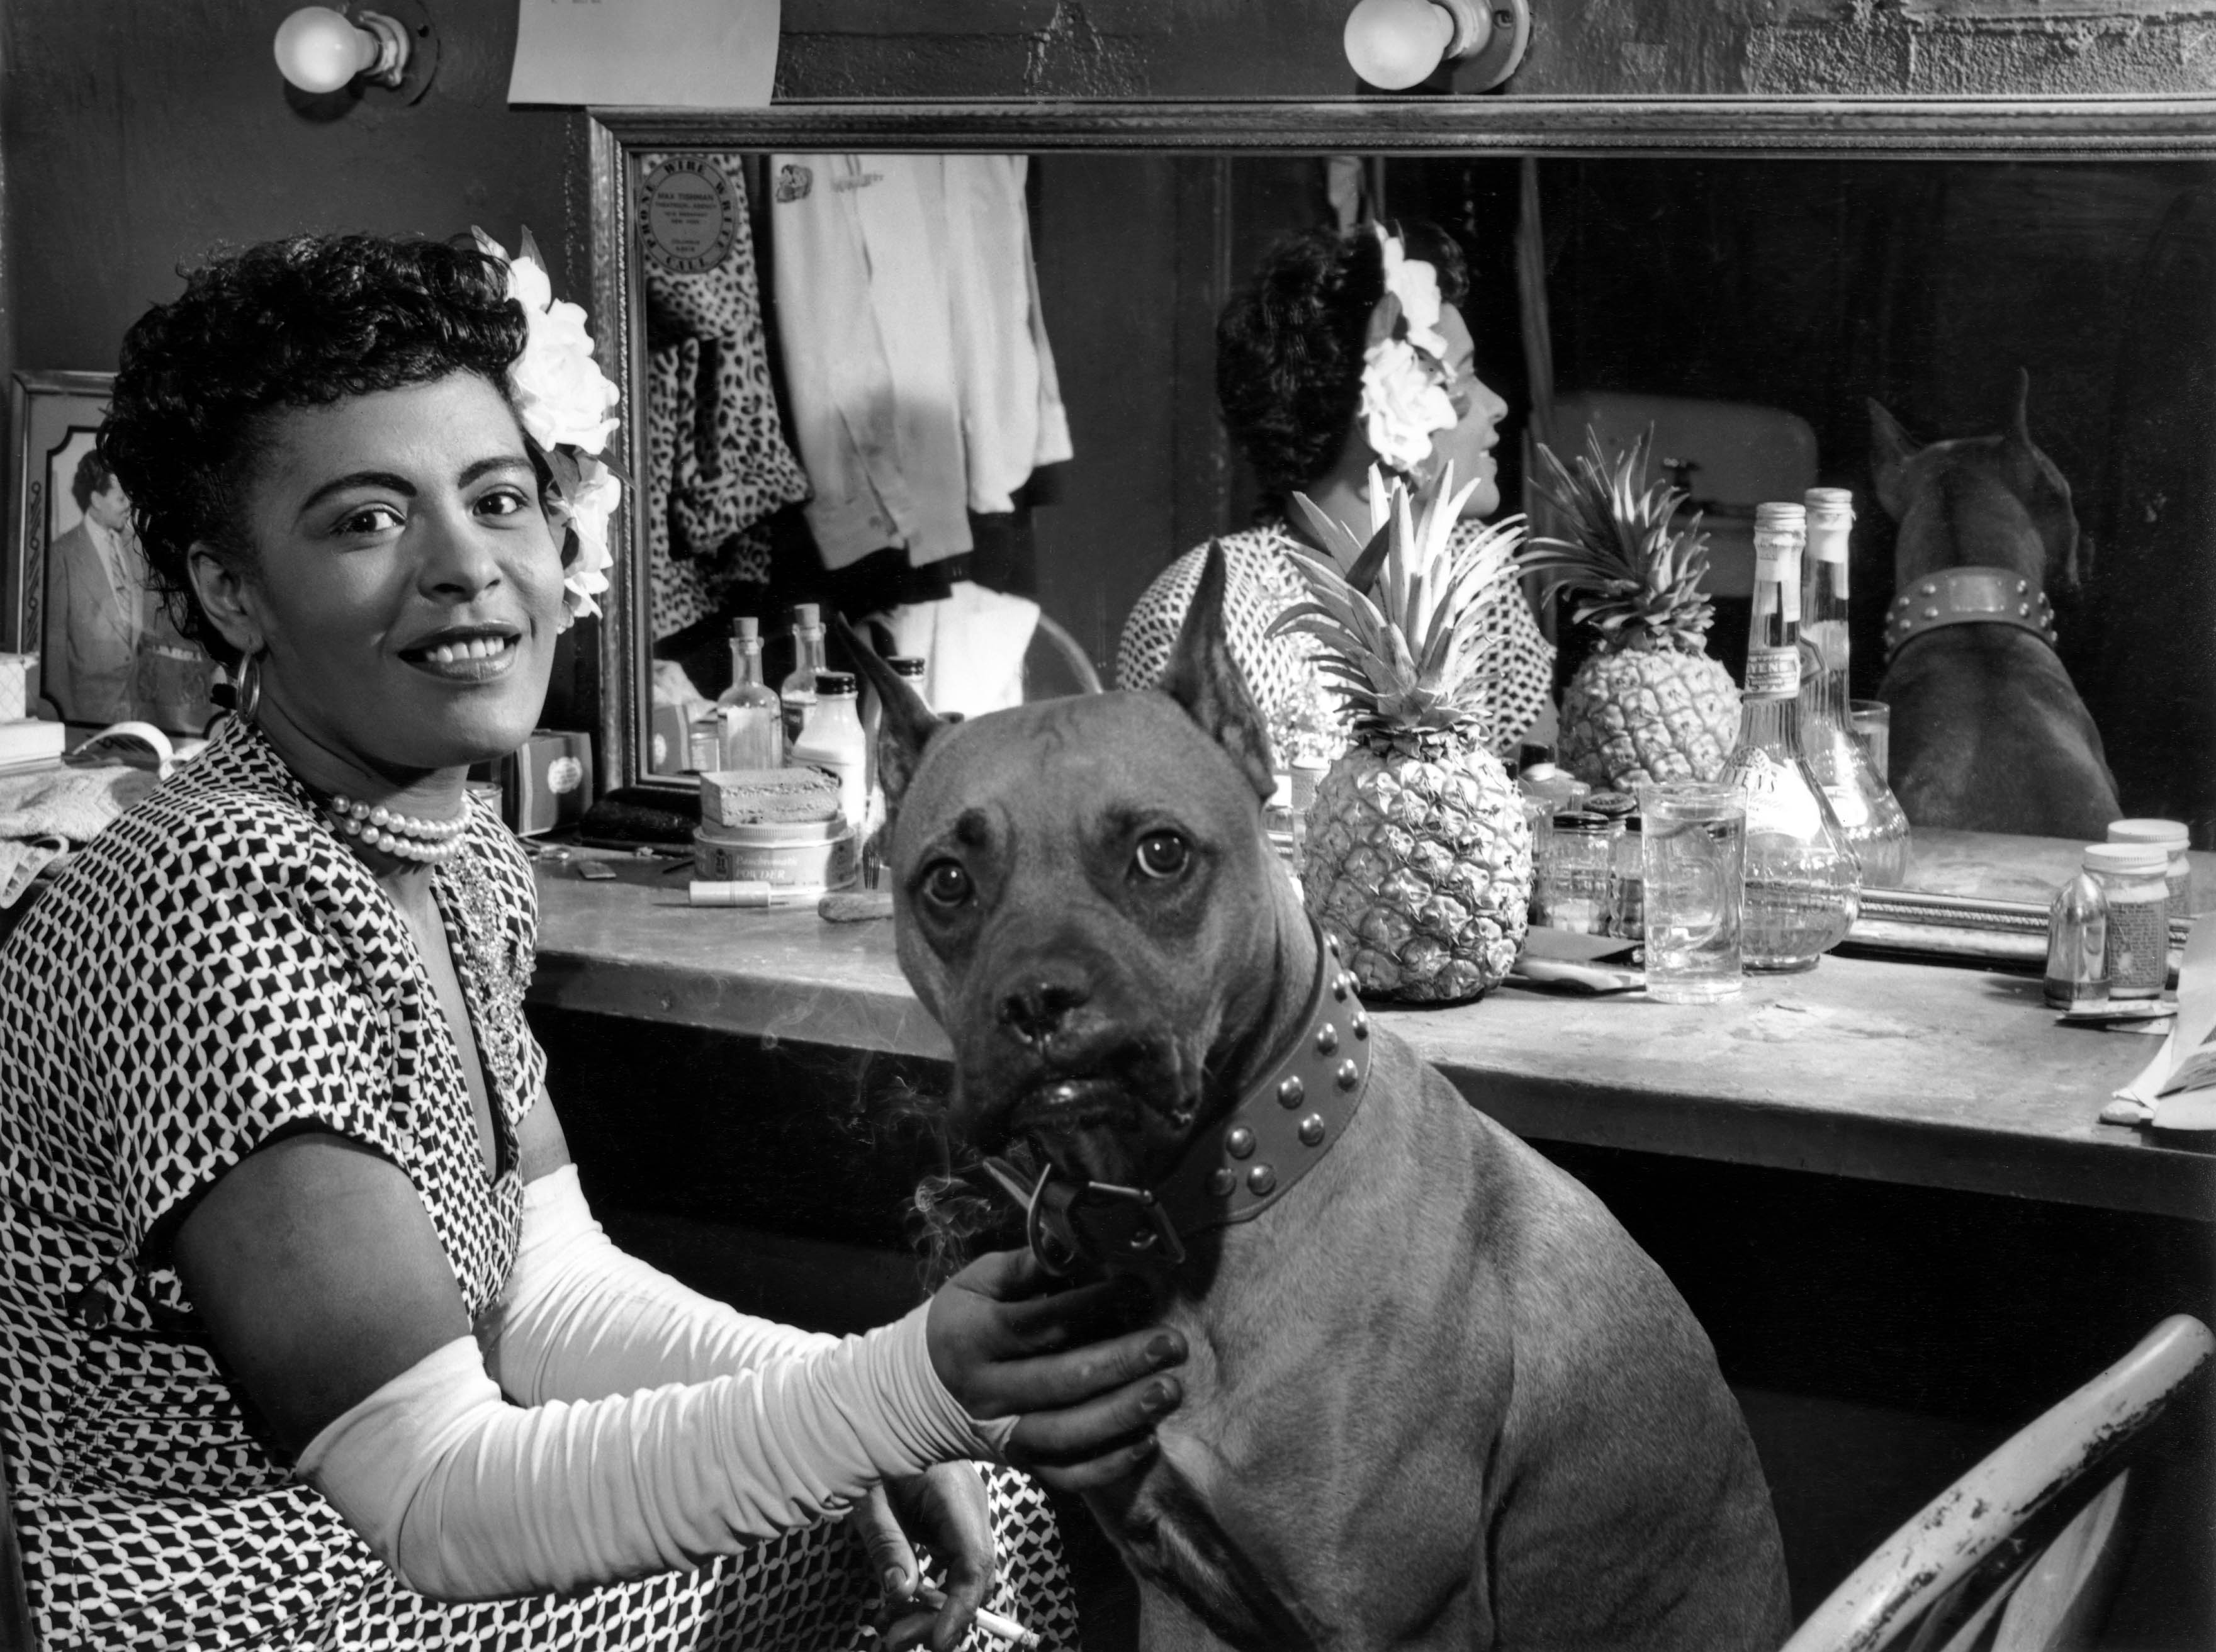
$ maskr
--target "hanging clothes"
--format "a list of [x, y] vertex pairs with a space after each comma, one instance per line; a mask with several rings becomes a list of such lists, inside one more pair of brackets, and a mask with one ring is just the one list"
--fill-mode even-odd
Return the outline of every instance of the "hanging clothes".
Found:
[[780, 343], [796, 441], [815, 493], [806, 512], [826, 566], [837, 570], [881, 548], [901, 547], [918, 567], [972, 550], [969, 513], [1001, 514], [1036, 466], [1069, 459], [1072, 447], [1038, 299], [1031, 252], [1023, 157], [782, 155], [771, 157], [773, 246]]
[[779, 509], [808, 496], [808, 479], [785, 439], [772, 386], [760, 293], [751, 236], [745, 232], [747, 191], [739, 157], [706, 157], [729, 186], [741, 228], [720, 262], [699, 271], [673, 270], [649, 256], [643, 259], [649, 342], [649, 563], [652, 633], [662, 638], [717, 611], [732, 584], [767, 580], [769, 540], [758, 527]]

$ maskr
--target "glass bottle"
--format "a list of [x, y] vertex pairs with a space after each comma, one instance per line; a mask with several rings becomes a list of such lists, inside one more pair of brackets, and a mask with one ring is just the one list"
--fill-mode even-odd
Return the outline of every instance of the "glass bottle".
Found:
[[1741, 786], [1747, 797], [1743, 958], [1749, 971], [1782, 972], [1813, 969], [1822, 954], [1844, 939], [1859, 910], [1860, 867], [1802, 751], [1800, 722], [1800, 571], [1805, 532], [1805, 511], [1799, 503], [1758, 505], [1755, 527], [1756, 574], [1739, 736], [1717, 780]]
[[841, 814], [848, 829], [859, 831], [865, 812], [865, 738], [857, 706], [855, 677], [852, 674], [825, 670], [816, 674], [813, 696], [800, 737], [790, 747], [788, 764], [816, 768], [829, 775], [840, 786]]
[[1849, 545], [1854, 514], [1849, 490], [1816, 487], [1806, 493], [1806, 547], [1801, 564], [1803, 676], [1800, 695], [1803, 754], [1860, 865], [1865, 887], [1899, 887], [1907, 872], [1910, 824], [1865, 744], [1852, 733], [1850, 714]]
[[785, 746], [782, 706], [779, 695], [766, 687], [762, 679], [761, 644], [757, 620], [742, 616], [733, 621], [730, 644], [732, 681], [717, 702], [722, 767], [728, 769], [773, 768], [783, 766]]
[[800, 739], [808, 708], [815, 700], [817, 675], [825, 669], [824, 633], [818, 604], [804, 603], [795, 605], [793, 630], [797, 664], [779, 685], [785, 743], [789, 747]]

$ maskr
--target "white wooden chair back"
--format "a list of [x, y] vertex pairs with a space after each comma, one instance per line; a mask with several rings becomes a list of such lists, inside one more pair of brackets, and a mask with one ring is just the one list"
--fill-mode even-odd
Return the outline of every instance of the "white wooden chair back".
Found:
[[[2119, 1562], [2121, 1519], [2129, 1475], [2119, 1472], [2055, 1537], [2012, 1565], [1998, 1550], [2022, 1526], [2090, 1476], [2156, 1419], [2171, 1396], [2216, 1354], [2216, 1334], [2189, 1316], [2163, 1320], [2131, 1353], [2017, 1433], [1911, 1519], [1834, 1591], [1789, 1639], [1782, 1652], [2038, 1652], [2087, 1643]], [[1991, 1589], [1962, 1617], [1962, 1592]], [[1989, 1557], [2008, 1568], [1995, 1579]]]

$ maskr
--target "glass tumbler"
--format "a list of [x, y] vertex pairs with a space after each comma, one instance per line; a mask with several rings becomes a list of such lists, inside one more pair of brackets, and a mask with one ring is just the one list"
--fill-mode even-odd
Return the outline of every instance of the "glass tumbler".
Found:
[[1746, 807], [1744, 792], [1735, 784], [1677, 780], [1640, 787], [1646, 974], [1649, 998], [1666, 1003], [1703, 1004], [1734, 996], [1742, 989], [1741, 928], [1745, 895]]

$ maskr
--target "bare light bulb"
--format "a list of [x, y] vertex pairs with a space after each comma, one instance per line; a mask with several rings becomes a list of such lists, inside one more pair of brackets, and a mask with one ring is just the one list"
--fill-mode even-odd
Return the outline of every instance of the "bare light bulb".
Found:
[[362, 12], [358, 22], [328, 6], [307, 6], [291, 13], [278, 28], [274, 43], [275, 59], [284, 78], [303, 91], [317, 96], [339, 90], [360, 76], [390, 87], [399, 84], [408, 62], [408, 33], [391, 20], [374, 12]]
[[1437, 69], [1455, 40], [1456, 27], [1455, 17], [1431, 0], [1361, 0], [1347, 18], [1343, 35], [1348, 61], [1363, 82], [1385, 90], [1402, 90], [1420, 83]]

